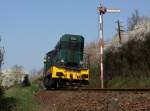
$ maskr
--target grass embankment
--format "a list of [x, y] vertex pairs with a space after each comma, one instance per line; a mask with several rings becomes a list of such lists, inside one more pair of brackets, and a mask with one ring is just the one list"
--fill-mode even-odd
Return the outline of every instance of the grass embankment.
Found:
[[146, 77], [142, 77], [136, 78], [138, 77], [115, 77], [107, 83], [107, 87], [112, 88], [150, 88], [150, 78]]
[[15, 109], [13, 110], [18, 111], [37, 111], [38, 107], [38, 103], [37, 105], [36, 101], [34, 101], [33, 97], [34, 93], [38, 91], [39, 89], [38, 85], [32, 84], [31, 86], [25, 87], [21, 87], [19, 86], [13, 87], [5, 91], [5, 97], [9, 97], [17, 99], [16, 100], [16, 102]]
[[[0, 111], [38, 111], [39, 107], [40, 108], [38, 104], [34, 99], [33, 97], [34, 93], [35, 93], [41, 89], [39, 86], [39, 84], [33, 84], [30, 86], [26, 87], [16, 86], [11, 88], [7, 90], [5, 90], [5, 94], [6, 100], [5, 98], [4, 105], [2, 106], [6, 106], [6, 102], [8, 107], [8, 108], [1, 110], [0, 108]], [[141, 77], [137, 78], [133, 77], [115, 77], [107, 83], [107, 87], [110, 88], [150, 88], [150, 78], [146, 77]], [[10, 105], [11, 106], [15, 109], [9, 110], [8, 110]]]

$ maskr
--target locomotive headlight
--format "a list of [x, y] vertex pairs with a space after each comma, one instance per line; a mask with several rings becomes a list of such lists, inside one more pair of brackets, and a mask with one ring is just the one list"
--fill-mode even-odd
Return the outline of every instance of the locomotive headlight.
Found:
[[61, 62], [64, 63], [64, 61], [65, 60], [61, 59]]
[[44, 57], [43, 61], [45, 64], [46, 60], [46, 57]]
[[83, 65], [83, 61], [80, 61], [80, 65]]

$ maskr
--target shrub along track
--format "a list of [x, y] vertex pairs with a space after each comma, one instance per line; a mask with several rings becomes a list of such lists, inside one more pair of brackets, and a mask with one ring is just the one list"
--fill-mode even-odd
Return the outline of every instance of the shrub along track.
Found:
[[34, 95], [34, 99], [39, 103], [40, 107], [39, 111], [144, 111], [150, 111], [150, 89], [64, 89], [60, 90], [40, 91]]

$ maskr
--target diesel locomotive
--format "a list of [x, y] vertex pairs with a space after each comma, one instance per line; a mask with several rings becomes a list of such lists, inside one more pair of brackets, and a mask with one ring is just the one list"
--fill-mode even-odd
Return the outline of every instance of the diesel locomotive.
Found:
[[88, 60], [88, 56], [84, 54], [84, 37], [79, 35], [66, 34], [62, 36], [57, 44], [53, 50], [47, 53], [44, 59], [44, 63], [43, 80], [44, 85], [47, 89], [63, 87], [70, 86], [79, 86], [88, 85], [89, 83], [89, 73]]

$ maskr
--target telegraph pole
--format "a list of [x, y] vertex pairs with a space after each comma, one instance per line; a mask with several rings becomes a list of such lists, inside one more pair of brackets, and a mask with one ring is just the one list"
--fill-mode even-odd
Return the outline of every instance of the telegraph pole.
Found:
[[103, 54], [104, 46], [103, 48], [104, 44], [103, 29], [103, 16], [106, 12], [111, 13], [118, 13], [121, 11], [117, 9], [108, 9], [100, 4], [99, 8], [98, 6], [99, 18], [99, 31], [100, 45], [100, 76], [101, 84], [101, 88], [104, 88], [104, 73], [103, 68], [104, 70], [103, 65]]
[[122, 44], [122, 37], [121, 33], [125, 31], [121, 28], [124, 27], [120, 25], [120, 21], [118, 19], [117, 24], [118, 28], [117, 28], [119, 40], [119, 43]]

